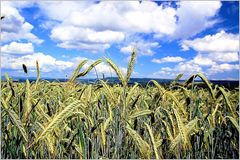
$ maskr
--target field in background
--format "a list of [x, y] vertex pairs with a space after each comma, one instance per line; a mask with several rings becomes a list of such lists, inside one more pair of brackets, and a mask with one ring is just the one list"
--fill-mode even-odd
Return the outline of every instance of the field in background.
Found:
[[[192, 76], [187, 80], [182, 82], [178, 81], [182, 74], [168, 85], [162, 85], [153, 80], [143, 86], [137, 83], [129, 85], [130, 78], [136, 58], [136, 52], [134, 51], [128, 67], [128, 73], [124, 76], [116, 65], [110, 59], [105, 60], [115, 72], [119, 80], [119, 84], [109, 84], [105, 79], [92, 84], [75, 83], [77, 78], [84, 76], [103, 60], [96, 61], [87, 69], [81, 72], [80, 70], [87, 61], [85, 60], [79, 64], [72, 76], [67, 82], [50, 82], [41, 80], [37, 61], [37, 78], [35, 82], [14, 83], [6, 74], [6, 82], [1, 82], [1, 105], [2, 109], [1, 120], [2, 139], [1, 154], [2, 158], [43, 158], [47, 159], [54, 158], [76, 158], [89, 159], [108, 158], [119, 159], [154, 158], [158, 159], [165, 158], [234, 158], [239, 159], [239, 88], [228, 89], [222, 86], [212, 84], [200, 73]], [[194, 81], [197, 76], [203, 81]], [[23, 65], [25, 73], [27, 73], [27, 67]]]

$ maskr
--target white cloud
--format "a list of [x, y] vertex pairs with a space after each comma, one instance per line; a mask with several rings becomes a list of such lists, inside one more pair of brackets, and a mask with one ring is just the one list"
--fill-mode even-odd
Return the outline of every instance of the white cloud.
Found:
[[239, 51], [239, 35], [237, 34], [226, 33], [226, 32], [222, 30], [214, 35], [208, 35], [202, 38], [197, 38], [193, 40], [184, 40], [181, 45], [184, 50], [189, 50], [189, 48], [191, 48], [199, 52], [235, 52]]
[[190, 75], [195, 73], [202, 72], [202, 68], [199, 66], [195, 64], [190, 62], [184, 63], [185, 62], [180, 62], [174, 69], [176, 72], [181, 73], [187, 74]]
[[[238, 61], [238, 53], [233, 52], [233, 53], [229, 52], [223, 53], [225, 54], [220, 54], [216, 52], [213, 53], [205, 54], [198, 53], [197, 56], [193, 57], [193, 59], [183, 62], [178, 63], [178, 64], [171, 68], [169, 67], [164, 67], [159, 70], [152, 75], [153, 77], [162, 78], [174, 78], [180, 73], [184, 73], [184, 77], [182, 78], [186, 78], [192, 75], [198, 73], [203, 73], [208, 76], [216, 75], [218, 73], [226, 72], [230, 72], [234, 70], [238, 70], [239, 69], [239, 65], [234, 63]], [[152, 59], [157, 63], [162, 63], [162, 59]]]
[[[109, 47], [114, 43], [118, 43], [127, 40], [128, 35], [145, 34], [151, 34], [156, 38], [160, 38], [167, 37], [172, 39], [179, 38], [187, 38], [193, 36], [209, 27], [213, 26], [217, 21], [215, 17], [217, 15], [218, 11], [221, 6], [221, 2], [191, 2], [189, 1], [177, 2], [179, 8], [174, 8], [168, 4], [162, 5], [158, 5], [157, 3], [149, 1], [144, 1], [140, 3], [137, 1], [128, 1], [124, 2], [112, 1], [102, 1], [98, 3], [90, 2], [71, 2], [40, 2], [38, 3], [42, 11], [51, 20], [58, 21], [62, 24], [52, 26], [51, 37], [60, 43], [58, 46], [65, 48], [86, 49], [90, 50], [92, 46], [94, 51], [97, 45], [105, 46], [104, 50]], [[131, 46], [124, 46], [123, 52], [127, 52]], [[148, 55], [153, 54], [152, 51], [148, 51]], [[190, 14], [192, 18], [188, 18]], [[84, 45], [78, 45], [79, 43]]]
[[221, 64], [217, 64], [211, 65], [213, 66], [206, 71], [208, 75], [212, 75], [217, 73], [228, 72], [234, 70], [239, 70], [239, 65], [237, 64], [232, 64], [225, 63]]
[[231, 71], [236, 68], [237, 64], [231, 64], [229, 63], [237, 62], [239, 59], [239, 53], [238, 55], [239, 47], [239, 36], [236, 34], [227, 33], [224, 31], [219, 31], [221, 32], [214, 34], [216, 35], [206, 35], [206, 36], [202, 38], [198, 38], [191, 40], [187, 40], [183, 41], [181, 45], [184, 50], [188, 50], [191, 48], [198, 52], [196, 56], [191, 60], [188, 62], [196, 64], [200, 66], [204, 66], [207, 67], [205, 71], [206, 74], [211, 75], [218, 73], [227, 71]]
[[137, 53], [140, 55], [151, 56], [155, 54], [156, 53], [152, 50], [157, 48], [161, 47], [160, 46], [158, 42], [149, 42], [142, 40], [140, 40], [136, 42], [131, 42], [129, 45], [125, 46], [120, 49], [121, 52], [127, 54], [131, 54], [133, 50], [134, 47], [138, 48], [137, 49]]
[[51, 29], [59, 24], [57, 21], [49, 20], [45, 21], [43, 21], [40, 25], [41, 28], [46, 29], [46, 30]]
[[[105, 1], [97, 3], [78, 3], [68, 2], [60, 3], [64, 6], [62, 10], [66, 12], [65, 18], [60, 20], [68, 24], [71, 24], [75, 26], [87, 28], [91, 28], [96, 31], [111, 30], [139, 32], [150, 33], [154, 32], [155, 33], [169, 34], [173, 33], [175, 26], [175, 9], [170, 7], [163, 8], [162, 6], [158, 6], [155, 2], [144, 2], [140, 3], [136, 1], [128, 2], [103, 2]], [[46, 14], [51, 14], [51, 6], [47, 6], [49, 13]], [[57, 16], [53, 16], [49, 15], [53, 18], [59, 19]], [[74, 5], [76, 6], [72, 8], [68, 8], [68, 6], [72, 7]], [[54, 4], [53, 8], [57, 7]], [[55, 11], [59, 13], [59, 10]]]
[[204, 66], [210, 66], [214, 64], [216, 64], [216, 62], [237, 62], [239, 60], [239, 56], [237, 52], [222, 52], [224, 53], [212, 52], [214, 53], [203, 54], [199, 53], [195, 58], [194, 56], [193, 62], [196, 64]]
[[68, 61], [64, 61], [58, 60], [55, 58], [49, 55], [44, 54], [40, 52], [39, 53], [35, 53], [27, 55], [21, 56], [17, 56], [6, 54], [2, 55], [1, 60], [2, 62], [1, 67], [3, 68], [19, 70], [22, 69], [22, 64], [25, 64], [28, 68], [29, 69], [35, 69], [36, 67], [36, 60], [38, 60], [40, 68], [41, 71], [44, 72], [56, 71], [60, 71], [64, 70], [73, 66], [73, 62]]
[[123, 53], [127, 53], [128, 54], [132, 52], [134, 48], [134, 46], [133, 45], [130, 45], [123, 47], [119, 50]]
[[121, 32], [119, 32], [108, 30], [98, 32], [91, 29], [86, 28], [82, 28], [69, 25], [67, 26], [58, 26], [54, 28], [51, 32], [51, 38], [59, 42], [58, 46], [63, 48], [67, 48], [71, 49], [72, 48], [77, 49], [92, 50], [96, 51], [97, 50], [104, 50], [110, 47], [110, 43], [119, 42], [123, 40], [125, 35]]
[[184, 74], [184, 78], [186, 78], [194, 74], [201, 72], [203, 72], [202, 68], [198, 65], [192, 62], [188, 61], [189, 62], [181, 62], [174, 67], [172, 68], [168, 67], [164, 67], [162, 68], [157, 72], [153, 73], [154, 78], [155, 77], [162, 78], [175, 78], [179, 73], [183, 73]]
[[[44, 42], [35, 35], [31, 33], [33, 26], [29, 23], [25, 21], [24, 17], [21, 16], [19, 12], [16, 8], [12, 6], [15, 3], [7, 2], [6, 1], [1, 3], [1, 15], [5, 17], [3, 18], [5, 19], [1, 20], [1, 42], [9, 42], [13, 40], [20, 40], [25, 39], [31, 42], [38, 43], [38, 44]], [[20, 2], [19, 5], [20, 7]]]
[[[104, 1], [99, 3], [87, 2], [62, 2], [58, 3], [52, 2], [38, 2], [41, 9], [49, 18], [51, 20], [59, 21], [61, 24], [53, 26], [51, 33], [51, 38], [57, 41], [59, 47], [71, 49], [71, 48], [78, 49], [91, 50], [92, 47], [95, 52], [99, 48], [102, 50], [109, 48], [112, 44], [124, 42], [128, 35], [134, 35], [140, 33], [151, 33], [165, 35], [173, 34], [175, 27], [175, 14], [176, 10], [173, 8], [160, 6], [153, 2], [141, 2], [143, 3], [135, 2], [116, 2]], [[152, 55], [154, 51], [148, 50], [144, 50], [143, 54], [148, 54]], [[156, 45], [155, 41], [150, 45]]]
[[34, 51], [32, 43], [22, 43], [12, 42], [9, 44], [7, 44], [1, 47], [1, 51], [2, 53], [15, 54], [26, 54], [33, 53]]
[[47, 16], [51, 19], [59, 21], [63, 21], [67, 19], [72, 12], [77, 11], [81, 11], [88, 7], [95, 2], [85, 1], [78, 2], [70, 1], [39, 1], [41, 2], [37, 2], [37, 3], [41, 10], [39, 11], [43, 12], [41, 13]]
[[122, 41], [124, 38], [124, 34], [120, 32], [118, 32], [107, 30], [99, 32], [97, 32], [91, 29], [85, 28], [76, 27], [72, 26], [59, 26], [55, 28], [54, 28], [51, 33], [51, 38], [54, 39], [62, 41], [69, 41], [73, 40], [78, 41], [82, 41], [88, 43], [104, 43]]
[[[43, 42], [31, 32], [34, 27], [30, 24], [21, 16], [16, 8], [21, 8], [28, 7], [32, 5], [37, 5], [40, 9], [40, 13], [48, 17], [48, 19], [40, 25], [46, 29], [51, 29], [51, 33], [50, 37], [58, 42], [59, 47], [70, 49], [77, 49], [92, 50], [95, 52], [105, 50], [115, 43], [121, 43], [127, 40], [128, 35], [149, 34], [159, 38], [165, 37], [174, 38], [184, 38], [195, 35], [216, 22], [214, 17], [221, 6], [221, 2], [176, 2], [180, 5], [176, 9], [168, 4], [160, 5], [154, 2], [148, 1], [144, 1], [140, 3], [137, 1], [128, 1], [124, 2], [112, 1], [101, 1], [97, 3], [92, 1], [87, 1], [75, 2], [71, 1], [55, 2], [23, 2], [19, 3], [3, 2], [3, 12], [7, 15], [3, 22], [2, 38], [3, 42], [8, 42], [12, 40], [26, 39], [32, 42], [39, 43]], [[150, 50], [144, 50], [143, 54], [152, 55], [154, 51]], [[194, 18], [189, 19], [189, 15]]]
[[68, 41], [64, 42], [63, 42], [56, 45], [62, 48], [69, 49], [81, 49], [90, 51], [94, 53], [98, 53], [100, 51], [104, 51], [104, 50], [109, 48], [110, 46], [110, 44], [106, 44], [90, 43], [75, 42], [71, 42]]
[[214, 60], [214, 61], [221, 62], [237, 62], [239, 60], [239, 56], [237, 52], [225, 52], [223, 53], [219, 52], [221, 53], [215, 52], [211, 53], [208, 54], [210, 58]]
[[155, 59], [157, 58], [152, 59], [152, 62], [156, 63], [160, 63], [173, 62], [181, 62], [185, 60], [184, 58], [180, 57], [176, 56], [178, 57], [174, 57], [169, 56], [159, 59]]
[[188, 38], [193, 36], [212, 26], [217, 22], [219, 21], [213, 16], [216, 16], [221, 6], [221, 2], [219, 1], [182, 1], [180, 2], [179, 3], [179, 7], [176, 12], [176, 16], [178, 17], [178, 20], [174, 34], [171, 35], [171, 37], [176, 38]]
[[197, 56], [193, 58], [192, 62], [198, 65], [203, 66], [210, 66], [216, 63], [211, 59], [208, 57], [201, 55], [203, 54], [198, 54]]

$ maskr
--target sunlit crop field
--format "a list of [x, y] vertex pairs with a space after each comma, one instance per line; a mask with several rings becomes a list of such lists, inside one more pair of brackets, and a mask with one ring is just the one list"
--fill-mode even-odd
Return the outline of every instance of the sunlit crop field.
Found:
[[[87, 70], [81, 71], [82, 67], [87, 61], [81, 62], [68, 82], [50, 82], [41, 80], [38, 63], [36, 63], [38, 79], [31, 83], [27, 80], [23, 83], [12, 82], [11, 78], [6, 75], [7, 82], [1, 82], [1, 158], [39, 158], [52, 159], [65, 158], [96, 159], [100, 158], [123, 159], [133, 159], [144, 158], [148, 159], [179, 158], [239, 158], [239, 88], [229, 90], [223, 87], [211, 84], [201, 73], [192, 76], [183, 83], [178, 83], [181, 73], [169, 86], [163, 86], [153, 80], [144, 87], [137, 83], [129, 87], [128, 82], [134, 67], [136, 54], [134, 51], [128, 67], [127, 75], [123, 75], [119, 69], [110, 59], [104, 60], [115, 72], [121, 82], [120, 84], [110, 85], [104, 79], [92, 84], [82, 84], [75, 82], [76, 78], [84, 76], [90, 72], [95, 66], [103, 61], [99, 60], [92, 64]], [[194, 81], [197, 77], [201, 79], [201, 83]], [[27, 73], [27, 63], [23, 70]]]

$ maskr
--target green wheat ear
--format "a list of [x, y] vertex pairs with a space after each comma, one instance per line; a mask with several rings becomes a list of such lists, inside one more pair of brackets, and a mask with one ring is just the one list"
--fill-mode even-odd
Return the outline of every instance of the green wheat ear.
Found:
[[153, 148], [155, 155], [156, 159], [159, 159], [160, 157], [158, 153], [157, 147], [153, 133], [153, 132], [150, 126], [145, 122], [144, 123], [146, 126], [150, 136], [152, 143]]
[[123, 85], [124, 86], [126, 86], [126, 83], [122, 73], [116, 64], [111, 61], [110, 59], [106, 58], [106, 61], [115, 72], [117, 75], [119, 79]]
[[208, 80], [203, 74], [199, 73], [195, 75], [199, 77], [200, 77], [205, 84], [207, 85], [211, 95], [214, 101], [216, 99], [215, 96], [215, 95], [211, 86], [211, 85]]
[[38, 61], [36, 61], [36, 66], [37, 74], [36, 87], [40, 79], [40, 70]]
[[125, 78], [125, 82], [128, 83], [129, 80], [134, 68], [134, 66], [136, 59], [137, 54], [137, 50], [138, 49], [134, 48], [132, 53], [131, 58], [128, 65], [127, 74]]
[[33, 145], [35, 144], [40, 140], [45, 138], [48, 134], [49, 133], [53, 131], [64, 119], [68, 117], [74, 113], [73, 111], [81, 106], [81, 105], [80, 101], [76, 100], [75, 101], [71, 103], [71, 104], [67, 106], [60, 112], [56, 114], [44, 129], [34, 141], [31, 145], [27, 147], [29, 148]]
[[174, 85], [177, 84], [179, 80], [183, 75], [181, 72], [180, 74], [178, 74], [174, 81], [170, 84]]
[[82, 72], [77, 75], [77, 78], [84, 76], [90, 72], [93, 68], [102, 62], [102, 59], [100, 59], [96, 61], [89, 66], [86, 70]]
[[129, 134], [133, 140], [135, 144], [138, 148], [142, 156], [142, 157], [147, 158], [149, 158], [151, 154], [151, 150], [149, 145], [146, 141], [142, 139], [140, 135], [128, 125], [127, 124], [126, 128]]
[[229, 99], [228, 98], [226, 91], [221, 87], [219, 87], [219, 89], [223, 96], [229, 109], [231, 113], [234, 118], [236, 117], [232, 108], [232, 106]]
[[76, 69], [75, 69], [73, 74], [69, 80], [68, 82], [74, 82], [76, 79], [79, 73], [81, 68], [86, 64], [88, 60], [82, 60], [84, 61], [80, 62]]

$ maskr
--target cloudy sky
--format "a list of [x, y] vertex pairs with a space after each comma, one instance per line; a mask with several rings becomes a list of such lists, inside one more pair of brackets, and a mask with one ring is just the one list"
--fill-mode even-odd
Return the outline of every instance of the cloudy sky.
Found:
[[[239, 2], [202, 1], [164, 2], [143, 2], [133, 1], [118, 2], [106, 1], [102, 2], [84, 1], [79, 2], [69, 1], [13, 2], [5, 1], [1, 3], [1, 15], [5, 17], [1, 21], [1, 74], [7, 73], [11, 76], [24, 76], [22, 69], [22, 63], [26, 64], [29, 70], [29, 76], [35, 76], [35, 60], [39, 61], [41, 73], [42, 77], [57, 78], [69, 77], [76, 66], [84, 59], [89, 59], [87, 66], [99, 58], [110, 58], [125, 72], [131, 53], [133, 46], [137, 47], [138, 55], [133, 77], [164, 78], [173, 78], [179, 73], [184, 73], [184, 79], [195, 73], [201, 72], [211, 79], [238, 79], [239, 75], [239, 66], [238, 62], [239, 56]], [[98, 74], [104, 73], [108, 76], [111, 71], [105, 63], [102, 63], [96, 67]], [[95, 72], [91, 72], [87, 77], [96, 77]]]

